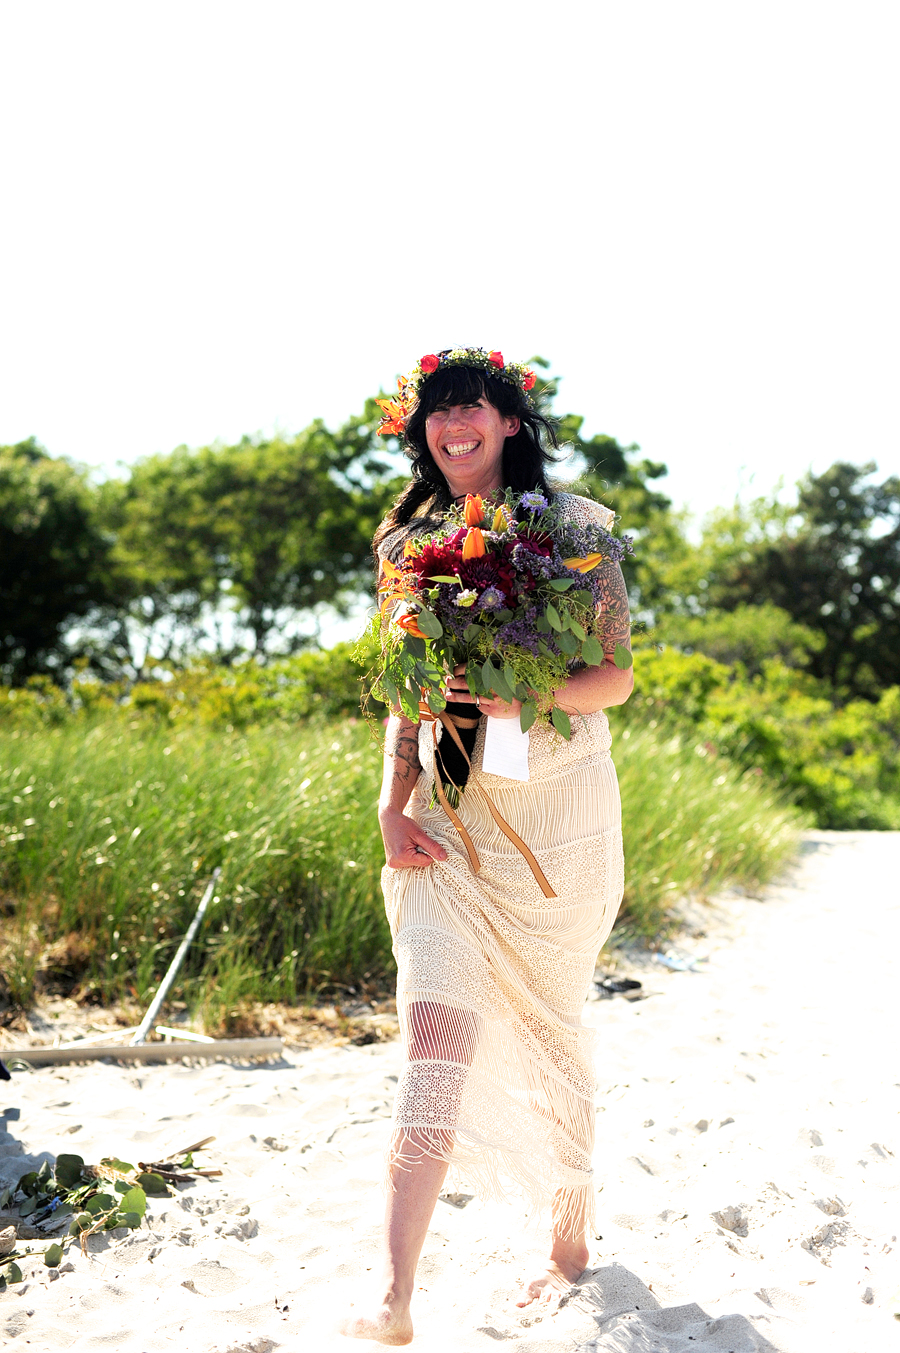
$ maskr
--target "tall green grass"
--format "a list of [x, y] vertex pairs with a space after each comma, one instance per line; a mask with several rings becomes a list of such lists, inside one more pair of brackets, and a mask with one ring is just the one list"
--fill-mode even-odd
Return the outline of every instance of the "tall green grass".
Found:
[[[146, 1000], [166, 969], [214, 866], [222, 865], [216, 900], [174, 992], [199, 1011], [209, 1027], [227, 1027], [246, 1002], [295, 999], [328, 990], [377, 986], [391, 977], [392, 961], [379, 884], [383, 855], [375, 816], [381, 756], [369, 727], [361, 720], [255, 727], [231, 732], [186, 720], [173, 727], [118, 711], [57, 725], [13, 728], [0, 734], [0, 887], [4, 891], [0, 952], [8, 999], [26, 1005], [39, 982], [100, 1000]], [[688, 742], [635, 727], [625, 730], [616, 750], [623, 793], [628, 875], [625, 912], [634, 930], [650, 936], [664, 930], [677, 896], [731, 882], [753, 887], [776, 873], [794, 848], [798, 818], [755, 776], [745, 776]]]

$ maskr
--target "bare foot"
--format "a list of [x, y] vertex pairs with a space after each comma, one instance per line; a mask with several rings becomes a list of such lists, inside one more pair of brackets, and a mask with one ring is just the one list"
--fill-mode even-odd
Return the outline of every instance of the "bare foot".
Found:
[[554, 1308], [558, 1305], [559, 1301], [583, 1273], [590, 1257], [587, 1249], [579, 1249], [575, 1251], [562, 1253], [550, 1258], [542, 1272], [525, 1283], [521, 1294], [515, 1305], [520, 1308], [536, 1303]]
[[370, 1315], [348, 1316], [338, 1325], [338, 1332], [346, 1337], [374, 1340], [390, 1346], [398, 1346], [410, 1344], [413, 1338], [413, 1326], [408, 1306], [395, 1307], [386, 1303]]

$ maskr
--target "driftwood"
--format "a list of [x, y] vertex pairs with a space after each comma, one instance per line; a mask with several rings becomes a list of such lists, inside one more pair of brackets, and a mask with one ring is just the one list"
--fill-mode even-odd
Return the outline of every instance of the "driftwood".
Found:
[[178, 1151], [172, 1153], [160, 1161], [150, 1162], [139, 1162], [140, 1170], [149, 1173], [154, 1173], [160, 1176], [168, 1183], [188, 1182], [197, 1177], [207, 1178], [221, 1176], [223, 1172], [219, 1169], [201, 1169], [191, 1165], [183, 1164], [184, 1159], [215, 1140], [215, 1136], [209, 1136]]
[[194, 1059], [241, 1058], [262, 1058], [270, 1060], [282, 1056], [283, 1042], [280, 1037], [253, 1038], [216, 1040], [210, 1043], [193, 1041], [163, 1042], [130, 1046], [93, 1044], [86, 1046], [75, 1044], [64, 1047], [32, 1047], [3, 1050], [8, 1062], [25, 1064], [34, 1067], [84, 1062], [109, 1058], [122, 1061], [161, 1062], [176, 1060], [186, 1056]]

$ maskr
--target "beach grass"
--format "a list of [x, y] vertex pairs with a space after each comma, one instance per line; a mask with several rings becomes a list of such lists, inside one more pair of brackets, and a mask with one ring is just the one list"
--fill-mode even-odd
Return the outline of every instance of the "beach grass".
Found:
[[[214, 866], [222, 865], [215, 901], [172, 992], [213, 1032], [237, 1027], [251, 1003], [307, 1000], [327, 993], [384, 991], [394, 968], [379, 884], [383, 856], [375, 813], [380, 775], [380, 751], [371, 727], [359, 719], [267, 725], [229, 731], [185, 719], [174, 727], [119, 711], [51, 726], [10, 728], [0, 733], [0, 965], [7, 1003], [27, 1007], [37, 990], [70, 992], [82, 1001], [146, 1003], [175, 953]], [[614, 750], [623, 792], [628, 877], [624, 916], [628, 927], [651, 940], [665, 934], [676, 899], [731, 884], [754, 888], [777, 874], [793, 851], [801, 818], [757, 775], [742, 773], [687, 739], [632, 726], [623, 730]]]

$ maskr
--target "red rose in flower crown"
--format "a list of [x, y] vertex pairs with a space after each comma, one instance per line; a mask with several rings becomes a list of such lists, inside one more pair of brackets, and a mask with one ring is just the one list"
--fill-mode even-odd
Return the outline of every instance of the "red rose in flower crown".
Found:
[[534, 386], [536, 382], [536, 375], [532, 370], [528, 369], [524, 374], [523, 383], [523, 389], [526, 391], [530, 391]]
[[504, 366], [504, 360], [501, 352], [496, 350], [489, 353], [489, 361], [494, 365], [502, 369]]
[[420, 358], [419, 365], [420, 370], [426, 374], [431, 374], [437, 370], [440, 364], [438, 356], [434, 354], [428, 354]]

